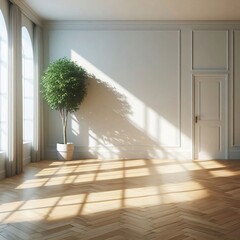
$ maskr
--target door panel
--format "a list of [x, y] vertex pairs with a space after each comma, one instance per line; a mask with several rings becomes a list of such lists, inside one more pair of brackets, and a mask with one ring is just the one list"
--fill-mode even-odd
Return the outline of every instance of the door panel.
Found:
[[210, 159], [225, 159], [227, 156], [227, 147], [226, 122], [226, 99], [227, 101], [226, 93], [227, 95], [226, 86], [226, 75], [220, 75], [200, 76], [194, 76], [195, 94], [195, 141], [194, 158], [203, 160]]
[[221, 83], [217, 81], [205, 80], [203, 82], [202, 78], [199, 82], [199, 117], [201, 114], [201, 120], [208, 121], [213, 121], [211, 120], [219, 121], [221, 113], [220, 115], [221, 91]]
[[221, 128], [217, 126], [200, 126], [199, 129], [199, 153], [206, 158], [209, 154], [210, 153], [214, 152], [215, 153], [221, 152]]

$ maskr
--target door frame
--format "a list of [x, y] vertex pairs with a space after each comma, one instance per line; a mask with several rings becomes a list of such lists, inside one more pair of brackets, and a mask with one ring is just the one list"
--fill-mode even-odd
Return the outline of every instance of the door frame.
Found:
[[195, 143], [196, 143], [195, 124], [195, 78], [198, 77], [206, 77], [211, 76], [218, 77], [224, 77], [225, 85], [225, 92], [224, 90], [225, 98], [225, 138], [224, 140], [226, 148], [224, 151], [225, 158], [223, 160], [228, 159], [229, 155], [229, 143], [228, 145], [229, 133], [228, 129], [229, 123], [229, 97], [228, 99], [229, 93], [229, 74], [227, 73], [214, 73], [206, 72], [204, 73], [192, 73], [192, 159], [193, 161], [198, 160], [195, 156], [197, 151]]

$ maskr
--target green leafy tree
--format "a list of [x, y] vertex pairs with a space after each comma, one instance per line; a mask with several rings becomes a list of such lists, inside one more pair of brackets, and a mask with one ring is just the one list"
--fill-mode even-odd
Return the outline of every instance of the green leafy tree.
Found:
[[41, 83], [42, 88], [41, 90], [43, 97], [46, 101], [51, 109], [59, 111], [61, 116], [63, 131], [63, 143], [66, 144], [67, 142], [67, 137], [66, 130], [67, 128], [68, 114], [74, 112], [79, 109], [80, 105], [84, 99], [87, 93], [87, 85], [86, 81], [89, 75], [86, 70], [73, 61], [68, 59], [66, 57], [57, 60], [49, 64], [48, 68], [46, 70], [43, 75]]

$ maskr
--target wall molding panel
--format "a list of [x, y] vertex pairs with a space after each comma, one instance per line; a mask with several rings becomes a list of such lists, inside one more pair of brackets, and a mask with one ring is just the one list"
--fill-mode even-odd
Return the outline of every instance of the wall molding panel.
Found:
[[211, 70], [212, 71], [229, 71], [229, 40], [228, 41], [229, 35], [228, 30], [193, 30], [192, 33], [192, 70], [203, 71]]

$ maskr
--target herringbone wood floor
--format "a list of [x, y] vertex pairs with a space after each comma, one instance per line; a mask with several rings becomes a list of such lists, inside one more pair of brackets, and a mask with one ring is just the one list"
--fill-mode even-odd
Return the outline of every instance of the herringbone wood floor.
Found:
[[160, 240], [170, 239], [187, 240], [193, 239], [214, 240], [229, 239], [240, 240], [240, 161], [230, 161], [180, 162], [172, 160], [140, 160], [118, 160], [111, 161], [89, 160], [83, 160], [67, 162], [61, 162], [43, 161], [39, 163], [32, 163], [27, 166], [24, 174], [0, 181], [0, 240], [23, 240], [27, 239], [34, 240], [54, 239], [113, 240], [129, 239]]

